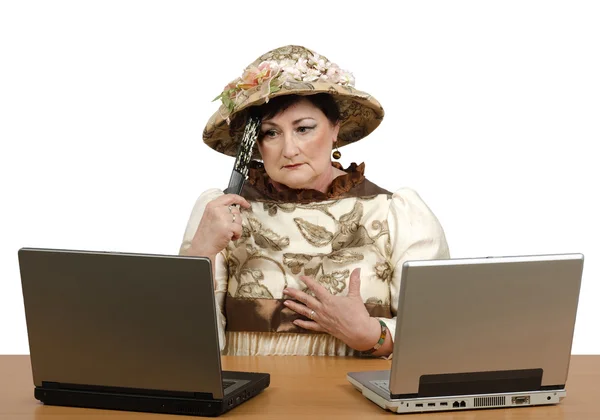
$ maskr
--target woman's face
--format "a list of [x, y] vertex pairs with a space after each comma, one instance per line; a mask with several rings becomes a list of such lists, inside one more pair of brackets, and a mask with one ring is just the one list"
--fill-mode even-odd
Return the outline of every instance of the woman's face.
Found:
[[322, 111], [306, 99], [302, 99], [271, 119], [262, 121], [261, 134], [261, 139], [258, 143], [258, 147], [263, 159], [265, 169], [270, 178], [277, 183], [283, 184], [294, 189], [313, 189], [325, 191], [333, 179], [333, 169], [330, 158], [333, 145], [337, 138], [339, 130], [339, 124], [334, 125], [330, 122]]

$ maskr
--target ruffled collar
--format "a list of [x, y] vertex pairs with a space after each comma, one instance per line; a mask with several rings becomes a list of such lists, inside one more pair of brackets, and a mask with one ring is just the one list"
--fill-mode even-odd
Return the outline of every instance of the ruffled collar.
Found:
[[280, 184], [279, 190], [274, 186], [272, 181], [267, 174], [264, 167], [254, 168], [250, 168], [248, 175], [248, 184], [252, 185], [259, 193], [269, 199], [284, 202], [308, 202], [321, 201], [335, 199], [342, 197], [354, 187], [365, 181], [364, 172], [365, 166], [364, 162], [359, 165], [355, 163], [351, 163], [349, 167], [345, 169], [337, 162], [332, 162], [332, 166], [347, 173], [336, 177], [332, 182], [326, 192], [322, 192], [314, 189], [293, 189]]

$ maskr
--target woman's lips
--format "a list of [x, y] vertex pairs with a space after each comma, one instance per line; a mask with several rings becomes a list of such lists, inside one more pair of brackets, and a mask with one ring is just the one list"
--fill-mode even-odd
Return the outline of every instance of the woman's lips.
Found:
[[298, 163], [300, 164], [288, 165], [284, 166], [285, 169], [294, 169], [299, 167], [303, 165], [302, 163]]

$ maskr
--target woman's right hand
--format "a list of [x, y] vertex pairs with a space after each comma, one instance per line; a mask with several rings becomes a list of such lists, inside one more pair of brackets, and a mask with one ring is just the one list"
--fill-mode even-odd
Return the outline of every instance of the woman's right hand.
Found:
[[214, 257], [226, 247], [230, 241], [240, 238], [242, 234], [242, 219], [239, 208], [235, 206], [236, 204], [244, 208], [250, 208], [251, 206], [243, 197], [233, 194], [225, 194], [213, 200], [207, 204], [201, 220], [192, 240], [191, 245], [187, 252], [188, 255]]

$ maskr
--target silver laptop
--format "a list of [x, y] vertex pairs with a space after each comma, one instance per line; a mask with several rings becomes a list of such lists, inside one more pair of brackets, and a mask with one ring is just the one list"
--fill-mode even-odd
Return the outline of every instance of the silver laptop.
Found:
[[566, 395], [566, 384], [583, 267], [583, 254], [564, 254], [558, 255], [443, 260], [406, 262], [403, 266], [391, 371], [348, 372], [347, 378], [363, 395], [385, 409], [398, 413], [406, 413], [503, 407], [515, 407], [556, 404]]
[[255, 396], [269, 385], [270, 376], [265, 373], [233, 372], [222, 371], [218, 339], [211, 263], [207, 258], [37, 249], [20, 249], [19, 259], [34, 384], [34, 396], [44, 404], [207, 416], [219, 415]]

